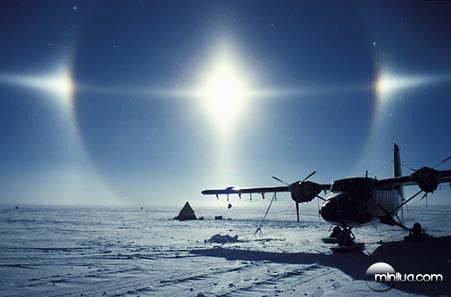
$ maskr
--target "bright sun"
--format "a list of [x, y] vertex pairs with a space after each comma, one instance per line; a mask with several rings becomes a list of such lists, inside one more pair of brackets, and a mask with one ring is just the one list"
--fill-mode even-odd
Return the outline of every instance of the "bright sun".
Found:
[[409, 76], [392, 74], [387, 71], [382, 71], [378, 76], [374, 86], [377, 95], [381, 100], [385, 100], [392, 95], [400, 91], [412, 88], [417, 87], [436, 82], [443, 80], [443, 77], [438, 76], [412, 75]]
[[70, 107], [72, 103], [72, 99], [75, 86], [69, 70], [65, 69], [62, 69], [51, 74], [31, 75], [0, 75], [0, 80], [15, 85], [31, 88], [48, 93], [53, 95], [54, 99], [59, 103], [66, 107]]
[[72, 97], [74, 90], [74, 84], [71, 76], [69, 72], [67, 71], [63, 71], [54, 76], [51, 80], [50, 78], [49, 83], [53, 84], [53, 88], [49, 86], [49, 89], [53, 89], [53, 91], [66, 99]]
[[250, 96], [250, 92], [247, 80], [234, 60], [229, 55], [221, 55], [215, 62], [211, 68], [204, 77], [199, 92], [202, 106], [204, 107], [206, 112], [218, 126], [221, 130], [228, 130], [238, 119], [245, 110]]
[[378, 97], [384, 98], [401, 89], [410, 86], [412, 83], [412, 81], [403, 77], [394, 75], [387, 72], [381, 72], [378, 77], [375, 83], [375, 90]]

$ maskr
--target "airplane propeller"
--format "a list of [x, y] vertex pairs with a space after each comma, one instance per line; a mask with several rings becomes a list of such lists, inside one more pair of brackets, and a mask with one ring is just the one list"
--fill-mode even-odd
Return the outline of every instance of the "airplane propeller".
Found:
[[317, 171], [314, 171], [311, 173], [300, 182], [302, 183], [307, 180], [312, 176], [317, 173], [315, 172]]
[[289, 186], [289, 184], [282, 180], [274, 176], [272, 176], [272, 178], [288, 186]]
[[299, 213], [299, 202], [296, 201], [295, 203], [296, 209], [297, 220], [298, 224], [300, 222]]
[[[442, 160], [430, 168], [431, 169], [435, 169], [441, 165], [445, 163], [451, 159], [451, 155], [446, 158]], [[414, 173], [418, 171], [423, 168], [417, 169], [415, 169], [411, 167], [404, 163], [400, 164], [405, 167], [414, 172]]]
[[450, 156], [441, 161], [434, 166], [432, 168], [434, 169], [446, 162], [451, 159], [451, 154]]
[[451, 159], [451, 155], [431, 167], [422, 167], [418, 169], [414, 169], [404, 164], [401, 164], [414, 172], [410, 176], [418, 185], [420, 189], [426, 193], [431, 193], [435, 191], [439, 185], [440, 173], [436, 168]]
[[[296, 200], [295, 203], [297, 218], [297, 222], [301, 221], [299, 219], [299, 204]], [[274, 176], [272, 176], [272, 178], [288, 186], [291, 193], [291, 191], [290, 184], [286, 183], [286, 182]]]
[[297, 221], [298, 222], [300, 221], [299, 216], [299, 203], [309, 201], [316, 197], [319, 194], [320, 190], [318, 191], [315, 189], [316, 183], [308, 182], [312, 185], [310, 185], [305, 182], [317, 172], [313, 171], [302, 180], [298, 182], [296, 182], [289, 184], [282, 180], [272, 175], [273, 179], [274, 179], [288, 186], [290, 193], [291, 191], [292, 198], [295, 202]]
[[[299, 184], [300, 185], [301, 185], [307, 180], [315, 174], [316, 174], [316, 171], [314, 171], [311, 173], [302, 180]], [[297, 222], [299, 223], [300, 219], [299, 218], [299, 201], [295, 201], [296, 207]]]
[[440, 175], [440, 171], [435, 168], [441, 165], [451, 159], [451, 155], [441, 161], [431, 168], [432, 167], [423, 167], [416, 170], [411, 170], [415, 171], [410, 175], [413, 180], [416, 181], [420, 189], [418, 192], [413, 195], [408, 199], [404, 199], [404, 201], [389, 214], [395, 213], [399, 208], [401, 208], [414, 198], [423, 192], [424, 193], [420, 200], [426, 199], [426, 206], [427, 204], [427, 198], [428, 194], [434, 192], [437, 188], [439, 184]]

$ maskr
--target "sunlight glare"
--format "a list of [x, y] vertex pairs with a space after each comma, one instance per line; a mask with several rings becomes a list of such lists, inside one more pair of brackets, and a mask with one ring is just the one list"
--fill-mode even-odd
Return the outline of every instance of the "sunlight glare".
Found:
[[396, 93], [403, 90], [420, 86], [438, 81], [440, 78], [432, 76], [405, 76], [397, 75], [390, 73], [386, 71], [382, 71], [378, 76], [375, 83], [374, 87], [377, 97], [382, 101], [384, 101], [391, 96]]
[[53, 74], [43, 75], [1, 75], [0, 78], [2, 81], [10, 84], [38, 90], [53, 94], [55, 99], [66, 107], [70, 107], [72, 105], [72, 101], [74, 89], [74, 83], [70, 71], [66, 69], [61, 69]]
[[246, 109], [250, 96], [250, 92], [247, 79], [240, 70], [238, 65], [230, 56], [222, 54], [215, 62], [212, 67], [205, 76], [199, 90], [199, 95], [202, 105], [205, 109], [205, 111], [222, 130], [228, 130]]

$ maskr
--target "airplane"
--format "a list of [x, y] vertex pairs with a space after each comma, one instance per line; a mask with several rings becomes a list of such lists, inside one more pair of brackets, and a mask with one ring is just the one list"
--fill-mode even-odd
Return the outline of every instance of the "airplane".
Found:
[[[339, 247], [348, 247], [353, 246], [355, 237], [352, 233], [352, 228], [375, 222], [393, 226], [398, 226], [411, 232], [415, 232], [414, 236], [420, 236], [419, 232], [423, 232], [420, 224], [416, 223], [413, 228], [406, 228], [398, 216], [399, 210], [417, 196], [424, 193], [421, 199], [425, 198], [429, 193], [433, 193], [441, 183], [447, 183], [451, 186], [451, 170], [440, 170], [434, 169], [451, 159], [451, 155], [432, 167], [425, 167], [415, 170], [409, 175], [402, 176], [399, 146], [394, 143], [394, 177], [384, 179], [370, 178], [366, 172], [366, 177], [357, 177], [334, 180], [331, 184], [322, 184], [307, 180], [317, 172], [314, 171], [302, 180], [289, 184], [273, 176], [275, 180], [285, 184], [285, 186], [244, 188], [229, 187], [225, 189], [202, 190], [202, 195], [215, 195], [218, 200], [220, 195], [227, 195], [227, 201], [230, 194], [237, 194], [241, 198], [241, 194], [261, 194], [263, 199], [265, 193], [274, 193], [273, 199], [276, 198], [276, 194], [280, 192], [290, 192], [292, 200], [295, 201], [297, 219], [299, 223], [299, 204], [312, 201], [315, 197], [324, 201], [318, 212], [325, 221], [335, 226], [331, 240], [324, 242], [337, 243]], [[419, 191], [407, 199], [404, 199], [403, 187], [414, 185], [419, 186]], [[322, 191], [327, 195], [323, 198], [319, 195]]]

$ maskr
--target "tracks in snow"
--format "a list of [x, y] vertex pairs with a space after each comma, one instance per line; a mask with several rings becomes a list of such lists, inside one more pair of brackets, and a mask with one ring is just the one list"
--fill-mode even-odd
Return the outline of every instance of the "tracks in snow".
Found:
[[[229, 260], [201, 255], [176, 258], [169, 255], [156, 260], [134, 259], [124, 262], [123, 258], [117, 261], [123, 266], [118, 269], [100, 269], [86, 273], [82, 273], [43, 278], [27, 284], [20, 293], [13, 295], [15, 297], [42, 296], [57, 297], [70, 296], [194, 296], [201, 292], [207, 295], [236, 297], [241, 296], [298, 296], [305, 292], [310, 296], [322, 296], [340, 285], [341, 281], [336, 281], [337, 277], [344, 277], [332, 269], [312, 264], [305, 265], [274, 263], [267, 261], [251, 261]], [[318, 287], [318, 281], [323, 285]]]

